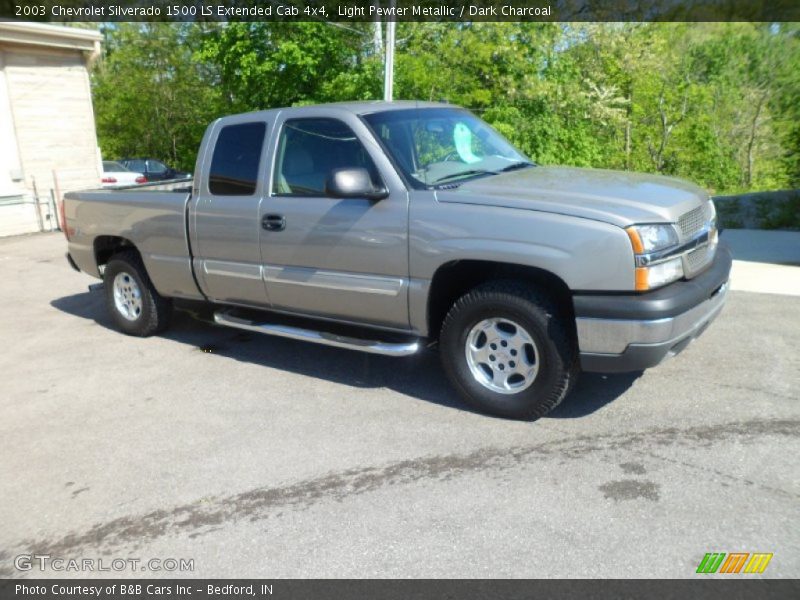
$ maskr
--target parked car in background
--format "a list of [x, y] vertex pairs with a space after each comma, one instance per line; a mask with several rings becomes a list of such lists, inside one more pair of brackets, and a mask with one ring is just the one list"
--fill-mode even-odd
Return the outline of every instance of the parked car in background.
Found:
[[142, 173], [150, 182], [177, 179], [182, 179], [191, 177], [191, 173], [176, 170], [170, 167], [161, 161], [150, 158], [128, 158], [117, 161], [130, 170]]
[[133, 171], [116, 161], [102, 161], [103, 171], [101, 182], [102, 187], [112, 187], [129, 186], [146, 183], [148, 180], [142, 173]]

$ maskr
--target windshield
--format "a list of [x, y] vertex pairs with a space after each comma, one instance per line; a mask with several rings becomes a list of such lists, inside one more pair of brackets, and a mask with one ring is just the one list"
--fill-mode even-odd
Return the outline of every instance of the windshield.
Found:
[[410, 183], [417, 188], [456, 183], [467, 178], [481, 176], [532, 164], [529, 160], [487, 124], [464, 109], [447, 108], [425, 108], [391, 111], [368, 114], [364, 118]]

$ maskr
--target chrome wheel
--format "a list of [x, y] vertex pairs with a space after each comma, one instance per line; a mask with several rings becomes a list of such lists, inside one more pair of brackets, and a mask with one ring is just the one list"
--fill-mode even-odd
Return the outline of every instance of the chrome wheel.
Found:
[[116, 275], [113, 282], [113, 294], [116, 310], [126, 319], [130, 321], [134, 321], [138, 319], [142, 312], [142, 298], [140, 289], [134, 278], [129, 274], [123, 271]]
[[514, 394], [526, 389], [535, 381], [539, 368], [539, 353], [533, 338], [523, 327], [511, 320], [502, 318], [484, 319], [476, 324], [468, 334], [465, 347], [467, 364], [475, 380], [491, 391], [503, 394]]

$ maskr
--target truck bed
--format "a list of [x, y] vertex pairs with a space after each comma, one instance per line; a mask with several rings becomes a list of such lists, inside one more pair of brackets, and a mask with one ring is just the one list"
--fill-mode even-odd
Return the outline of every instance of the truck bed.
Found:
[[80, 269], [97, 277], [102, 277], [96, 265], [95, 252], [101, 252], [105, 238], [124, 238], [137, 248], [156, 288], [162, 295], [198, 299], [203, 299], [193, 278], [187, 229], [187, 206], [191, 196], [191, 179], [109, 190], [89, 190], [65, 194], [64, 206], [65, 226], [69, 241], [69, 254]]

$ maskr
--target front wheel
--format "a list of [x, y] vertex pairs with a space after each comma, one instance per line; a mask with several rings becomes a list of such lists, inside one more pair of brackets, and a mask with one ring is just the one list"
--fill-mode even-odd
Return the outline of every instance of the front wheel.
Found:
[[497, 281], [482, 285], [472, 290], [457, 301], [446, 316], [440, 336], [440, 348], [444, 369], [452, 383], [466, 401], [478, 410], [504, 417], [531, 420], [541, 417], [560, 403], [567, 394], [578, 373], [576, 344], [568, 321], [555, 303], [526, 284], [510, 281]]
[[152, 283], [138, 254], [134, 251], [124, 251], [113, 256], [107, 264], [104, 273], [104, 284], [107, 308], [118, 329], [127, 334], [143, 337], [149, 336], [159, 332], [166, 328], [170, 320], [172, 307], [170, 300], [159, 295]]

